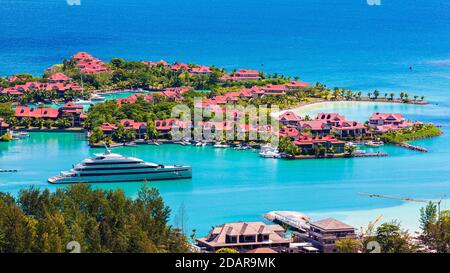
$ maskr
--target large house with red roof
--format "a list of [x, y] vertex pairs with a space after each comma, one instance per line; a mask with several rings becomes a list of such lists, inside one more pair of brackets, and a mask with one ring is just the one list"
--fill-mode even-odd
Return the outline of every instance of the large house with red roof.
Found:
[[155, 120], [154, 122], [156, 129], [160, 135], [160, 136], [165, 137], [170, 137], [172, 129], [176, 130], [178, 128], [188, 128], [190, 125], [190, 123], [182, 121], [178, 119], [174, 118], [167, 118], [169, 119], [161, 120]]
[[133, 120], [125, 119], [120, 121], [120, 124], [124, 126], [125, 129], [132, 129], [136, 131], [136, 138], [139, 139], [145, 139], [147, 132], [147, 123], [145, 122], [137, 122]]
[[342, 122], [346, 120], [347, 119], [343, 116], [337, 113], [325, 113], [321, 112], [323, 113], [318, 113], [315, 119], [316, 120], [324, 121], [328, 124], [332, 126], [337, 126]]
[[48, 77], [48, 81], [52, 83], [61, 83], [68, 82], [72, 81], [72, 79], [64, 74], [62, 73], [56, 73]]
[[196, 75], [208, 75], [212, 74], [212, 72], [210, 68], [206, 66], [202, 65], [200, 66], [191, 68], [190, 73]]
[[304, 153], [312, 154], [319, 145], [323, 146], [327, 150], [333, 147], [335, 153], [345, 153], [345, 142], [337, 139], [334, 137], [329, 135], [325, 136], [314, 136], [310, 134], [303, 134], [293, 142], [293, 144], [299, 146]]
[[380, 113], [378, 112], [373, 114], [369, 119], [369, 125], [373, 128], [376, 133], [386, 133], [390, 131], [393, 131], [411, 127], [415, 124], [423, 124], [419, 122], [413, 123], [405, 120], [401, 114], [391, 113]]
[[91, 54], [84, 52], [79, 52], [72, 56], [72, 58], [76, 63], [76, 65], [79, 69], [81, 73], [88, 74], [94, 74], [109, 73], [109, 70], [107, 66], [104, 62], [97, 58], [94, 58]]
[[342, 138], [349, 137], [363, 136], [367, 133], [367, 129], [366, 128], [363, 124], [356, 121], [342, 121], [337, 124], [338, 125], [332, 126], [332, 132], [336, 135]]
[[111, 123], [103, 123], [102, 125], [101, 123], [100, 129], [103, 133], [105, 137], [112, 137], [112, 135], [117, 128], [117, 126], [115, 124]]
[[331, 127], [327, 122], [319, 120], [314, 120], [312, 121], [301, 121], [299, 124], [299, 129], [302, 131], [308, 131], [314, 136], [325, 136], [329, 134], [331, 130]]
[[66, 91], [71, 90], [79, 91], [82, 88], [75, 82], [71, 82], [60, 81], [56, 82], [50, 82], [46, 83], [36, 82], [26, 82], [25, 84], [15, 85], [15, 86], [2, 89], [0, 87], [0, 93], [5, 94], [9, 94], [13, 96], [21, 96], [25, 92], [33, 90], [56, 91], [58, 96], [63, 96]]
[[299, 124], [302, 120], [302, 118], [291, 111], [285, 111], [281, 116], [280, 115], [278, 119], [283, 125], [288, 126], [298, 126]]
[[235, 81], [245, 81], [256, 80], [260, 80], [260, 78], [259, 71], [255, 70], [241, 69], [234, 73], [232, 79]]
[[77, 127], [81, 126], [82, 121], [86, 119], [86, 115], [85, 115], [83, 110], [83, 106], [77, 105], [73, 102], [68, 102], [65, 104], [60, 108], [59, 107], [60, 116], [70, 119], [73, 127]]
[[50, 108], [32, 108], [24, 106], [17, 106], [15, 110], [15, 117], [19, 119], [26, 118], [24, 117], [31, 118], [38, 118], [55, 120], [59, 117], [59, 113], [58, 109]]

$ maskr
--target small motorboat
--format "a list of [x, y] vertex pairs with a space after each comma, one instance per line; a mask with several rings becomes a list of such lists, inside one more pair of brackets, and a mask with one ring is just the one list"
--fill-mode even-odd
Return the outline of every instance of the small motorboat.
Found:
[[385, 144], [381, 141], [368, 141], [364, 144], [367, 146], [374, 147], [378, 147], [383, 145]]
[[231, 146], [229, 145], [224, 143], [218, 142], [216, 142], [213, 147], [216, 148], [228, 148]]
[[207, 145], [207, 143], [202, 141], [199, 141], [195, 143], [195, 146], [198, 147], [203, 147]]
[[279, 154], [277, 150], [266, 150], [264, 151], [259, 153], [260, 156], [264, 158], [279, 158], [281, 157], [280, 152]]
[[97, 94], [93, 94], [90, 99], [92, 102], [95, 101], [99, 102], [101, 101], [105, 101], [106, 99], [106, 98]]
[[233, 149], [236, 150], [248, 150], [252, 148], [246, 145], [238, 145]]
[[24, 131], [12, 131], [11, 134], [12, 138], [16, 140], [18, 139], [25, 138], [29, 137], [29, 133]]
[[94, 104], [93, 103], [91, 100], [89, 100], [78, 99], [73, 102], [77, 105], [85, 106]]

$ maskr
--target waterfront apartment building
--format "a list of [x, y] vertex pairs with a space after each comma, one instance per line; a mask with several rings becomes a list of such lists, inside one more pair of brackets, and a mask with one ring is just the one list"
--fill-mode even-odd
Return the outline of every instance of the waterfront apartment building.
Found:
[[302, 241], [309, 242], [311, 243], [322, 252], [327, 253], [333, 253], [338, 252], [336, 245], [336, 241], [344, 239], [356, 239], [355, 228], [349, 225], [335, 219], [331, 218], [325, 219], [310, 223], [310, 228], [304, 233], [297, 233], [296, 236]]
[[253, 249], [262, 248], [269, 248], [279, 252], [289, 248], [291, 239], [284, 238], [284, 229], [278, 225], [268, 225], [261, 222], [239, 222], [237, 223], [231, 223], [223, 224], [217, 227], [213, 228], [207, 236], [202, 238], [196, 239], [198, 246], [204, 249], [208, 252], [214, 252], [222, 248], [232, 248], [242, 252], [246, 252]]

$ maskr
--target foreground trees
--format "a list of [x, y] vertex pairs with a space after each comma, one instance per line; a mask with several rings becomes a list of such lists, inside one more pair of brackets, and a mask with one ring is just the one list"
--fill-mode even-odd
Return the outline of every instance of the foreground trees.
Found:
[[187, 239], [181, 234], [167, 225], [170, 214], [170, 210], [164, 203], [157, 190], [149, 188], [144, 184], [135, 200], [129, 198], [120, 190], [107, 190], [93, 189], [87, 185], [78, 184], [51, 193], [47, 190], [42, 191], [32, 188], [20, 192], [19, 197], [15, 199], [9, 195], [0, 192], [0, 252], [23, 252], [67, 252], [66, 247], [69, 242], [76, 241], [81, 245], [81, 252], [187, 252]]

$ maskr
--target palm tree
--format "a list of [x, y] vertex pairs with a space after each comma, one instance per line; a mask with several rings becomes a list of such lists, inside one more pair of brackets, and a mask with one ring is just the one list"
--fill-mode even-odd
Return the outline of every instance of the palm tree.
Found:
[[405, 95], [404, 91], [403, 93], [402, 91], [399, 96], [402, 101]]
[[368, 94], [368, 98], [371, 99], [372, 93], [370, 91]]
[[415, 95], [414, 97], [414, 101], [418, 101], [417, 100], [419, 96]]
[[346, 145], [345, 147], [345, 151], [348, 155], [352, 155], [356, 150], [356, 147], [352, 145]]
[[424, 102], [425, 97], [426, 96], [422, 96], [420, 97], [422, 102], [423, 100]]
[[380, 91], [376, 90], [374, 92], [374, 98], [377, 99], [379, 97], [380, 93]]
[[390, 100], [393, 100], [395, 95], [394, 93], [390, 93]]

